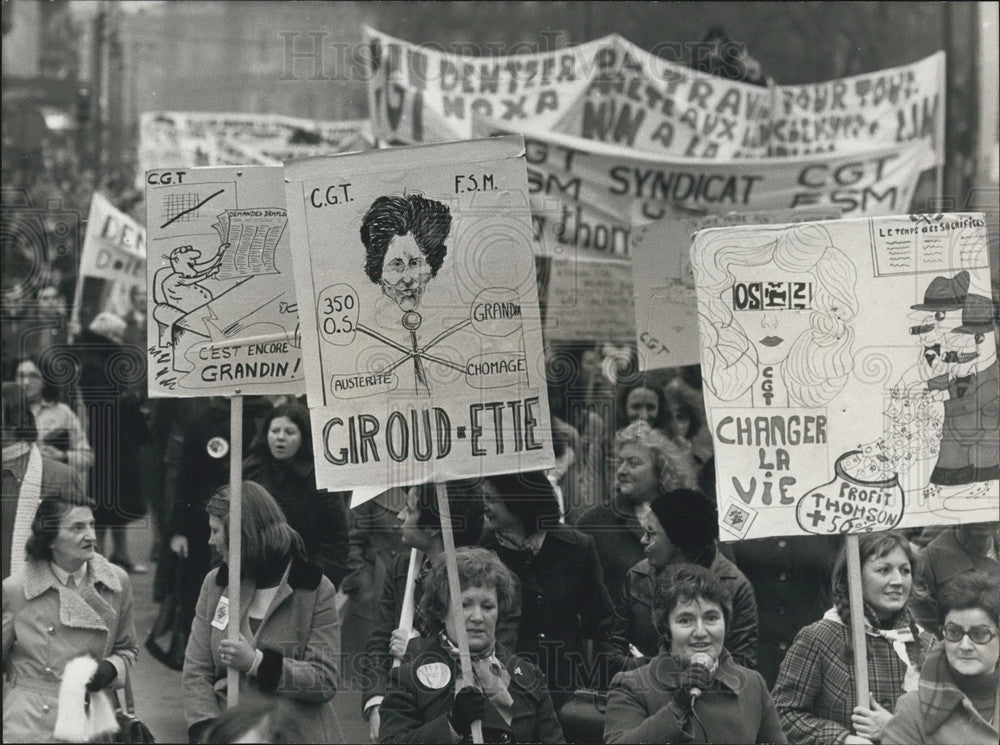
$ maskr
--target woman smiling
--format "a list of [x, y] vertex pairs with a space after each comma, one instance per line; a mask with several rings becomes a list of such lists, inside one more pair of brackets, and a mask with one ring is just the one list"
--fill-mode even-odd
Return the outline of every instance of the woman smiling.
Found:
[[783, 660], [773, 694], [784, 728], [793, 743], [875, 743], [881, 741], [882, 730], [890, 719], [897, 700], [904, 692], [916, 689], [919, 670], [932, 639], [919, 633], [906, 608], [912, 586], [913, 554], [905, 537], [895, 531], [859, 535], [869, 685], [872, 696], [868, 706], [855, 706], [855, 673], [852, 662], [851, 639], [851, 610], [848, 602], [846, 548], [841, 549], [833, 569], [832, 592], [835, 604], [821, 619], [801, 630]]
[[654, 623], [660, 638], [660, 652], [647, 666], [615, 676], [610, 692], [604, 734], [606, 743], [674, 743], [787, 742], [780, 726], [774, 704], [761, 675], [735, 663], [723, 644], [731, 614], [729, 593], [710, 569], [692, 564], [679, 564], [658, 575], [654, 600]]

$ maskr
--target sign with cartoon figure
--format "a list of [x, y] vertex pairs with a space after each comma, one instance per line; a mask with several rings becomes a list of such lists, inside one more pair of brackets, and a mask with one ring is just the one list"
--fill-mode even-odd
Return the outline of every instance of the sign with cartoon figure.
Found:
[[154, 170], [147, 172], [147, 223], [149, 235], [148, 292], [150, 322], [148, 326], [150, 396], [182, 396], [274, 394], [299, 394], [305, 390], [281, 167], [248, 167]]
[[699, 364], [699, 347], [695, 285], [690, 263], [691, 236], [699, 230], [725, 225], [766, 224], [837, 219], [840, 215], [835, 207], [749, 212], [732, 212], [726, 214], [663, 220], [634, 227], [631, 232], [631, 263], [636, 321], [636, 335], [639, 365], [642, 371], [674, 366]]
[[1000, 400], [996, 351], [997, 306], [991, 298], [985, 217], [980, 214], [942, 214], [710, 229], [697, 233], [690, 251], [696, 285], [704, 391], [715, 444], [721, 535], [726, 540], [782, 535], [843, 533], [995, 520], [1000, 496]]
[[552, 459], [523, 142], [517, 136], [496, 139], [377, 151], [291, 162], [285, 168], [309, 399], [311, 404], [318, 484], [329, 489], [349, 489], [377, 483], [387, 486], [551, 467]]

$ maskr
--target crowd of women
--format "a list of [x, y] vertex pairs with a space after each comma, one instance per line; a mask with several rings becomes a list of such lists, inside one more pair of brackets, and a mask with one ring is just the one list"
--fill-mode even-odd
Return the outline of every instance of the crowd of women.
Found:
[[[160, 506], [156, 599], [172, 609], [173, 649], [164, 650], [154, 630], [145, 648], [164, 663], [181, 668], [187, 731], [192, 742], [342, 742], [344, 736], [331, 702], [339, 692], [361, 690], [360, 711], [376, 742], [468, 742], [478, 721], [487, 742], [716, 742], [870, 743], [997, 742], [1000, 589], [997, 523], [860, 535], [863, 618], [870, 700], [858, 703], [845, 549], [836, 538], [808, 537], [720, 544], [713, 464], [696, 374], [689, 369], [672, 379], [615, 381], [614, 357], [593, 349], [569, 363], [552, 354], [552, 430], [558, 468], [445, 483], [461, 594], [451, 595], [437, 485], [391, 489], [352, 512], [349, 494], [319, 490], [315, 481], [308, 409], [294, 398], [251, 401], [244, 417], [244, 453], [231, 453], [227, 399], [204, 400], [147, 416], [145, 424], [162, 447], [160, 459], [169, 509]], [[99, 517], [106, 483], [89, 476], [99, 446], [38, 359], [23, 359], [3, 391], [4, 515], [3, 650], [5, 742], [99, 736], [103, 717], [139, 653], [128, 568], [104, 559]], [[230, 458], [243, 458], [239, 610], [229, 615]], [[403, 625], [410, 549], [419, 551], [412, 596], [414, 623]], [[238, 674], [241, 705], [226, 710], [231, 670]], [[117, 469], [118, 489], [138, 488], [139, 475]], [[460, 662], [460, 638], [467, 638], [471, 667]]]

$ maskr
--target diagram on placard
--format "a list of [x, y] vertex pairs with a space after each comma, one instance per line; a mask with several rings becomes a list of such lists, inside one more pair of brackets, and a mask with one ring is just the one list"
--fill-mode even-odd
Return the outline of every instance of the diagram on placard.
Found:
[[405, 395], [430, 396], [436, 379], [463, 375], [472, 387], [495, 388], [527, 381], [527, 369], [523, 347], [520, 297], [515, 289], [497, 287], [481, 290], [467, 310], [463, 309], [457, 319], [455, 309], [433, 304], [428, 310], [425, 296], [434, 294], [434, 281], [447, 259], [453, 218], [448, 204], [414, 193], [400, 196], [378, 196], [367, 209], [360, 224], [365, 276], [382, 294], [372, 308], [361, 308], [361, 293], [347, 283], [329, 286], [319, 294], [317, 311], [320, 337], [335, 346], [352, 344], [360, 333], [372, 342], [359, 357], [357, 372], [333, 375], [329, 389], [336, 398], [358, 398], [364, 388], [371, 393], [393, 390]]
[[[223, 382], [257, 370], [234, 369], [235, 363], [224, 362], [236, 356], [236, 344], [247, 337], [301, 347], [293, 298], [289, 303], [284, 290], [268, 291], [263, 283], [253, 289], [266, 292], [249, 303], [237, 290], [255, 278], [283, 273], [275, 262], [276, 249], [288, 225], [285, 207], [265, 208], [241, 208], [236, 182], [205, 182], [162, 186], [151, 191], [150, 218], [156, 223], [150, 254], [161, 261], [151, 280], [151, 316], [157, 328], [150, 350], [156, 363], [156, 384], [172, 390], [198, 367], [201, 383]], [[287, 313], [287, 322], [274, 320]], [[221, 364], [205, 365], [218, 360]]]

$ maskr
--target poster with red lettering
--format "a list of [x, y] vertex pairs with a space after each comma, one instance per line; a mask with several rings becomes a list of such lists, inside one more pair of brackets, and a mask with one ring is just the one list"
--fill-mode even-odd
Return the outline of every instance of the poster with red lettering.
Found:
[[996, 345], [997, 306], [991, 292], [986, 221], [982, 213], [902, 216], [709, 229], [696, 233], [690, 252], [696, 290], [704, 393], [715, 449], [720, 531], [723, 540], [804, 534], [835, 534], [995, 520], [1000, 492], [1000, 398]]
[[519, 136], [384, 150], [291, 162], [284, 168], [289, 212], [318, 485], [332, 490], [381, 487], [548, 468], [553, 462], [523, 142]]

